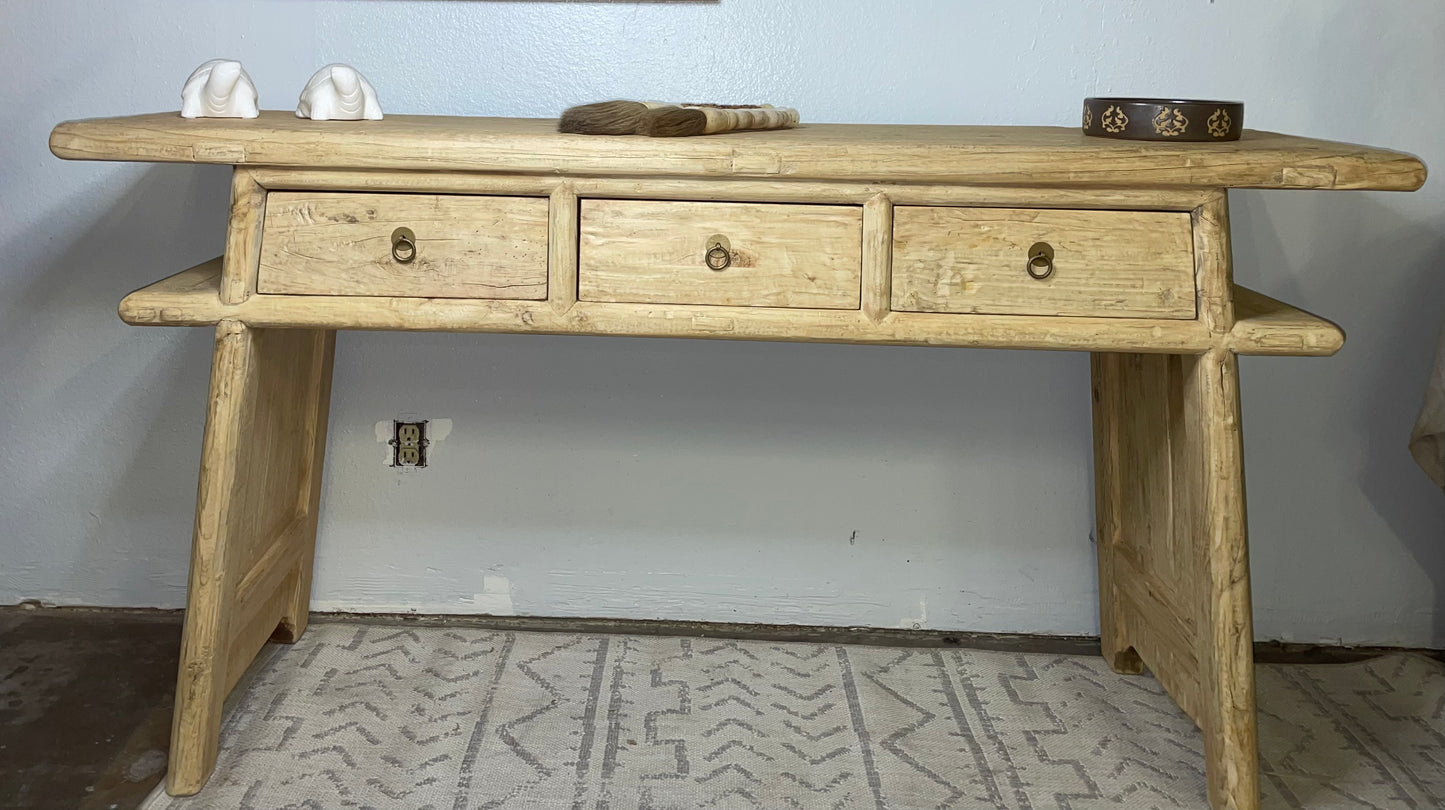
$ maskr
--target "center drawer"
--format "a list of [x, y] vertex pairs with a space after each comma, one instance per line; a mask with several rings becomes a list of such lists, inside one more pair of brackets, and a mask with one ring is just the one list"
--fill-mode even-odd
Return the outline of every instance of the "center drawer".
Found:
[[580, 205], [579, 295], [580, 301], [838, 309], [856, 309], [860, 307], [862, 218], [860, 206], [586, 199]]
[[541, 300], [547, 296], [548, 199], [541, 198], [389, 193], [299, 192], [279, 191], [268, 193], [264, 215], [258, 283], [260, 293]]

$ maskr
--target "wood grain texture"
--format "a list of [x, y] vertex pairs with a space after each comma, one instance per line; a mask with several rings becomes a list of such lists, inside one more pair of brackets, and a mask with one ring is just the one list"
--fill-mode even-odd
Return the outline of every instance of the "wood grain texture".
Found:
[[1205, 559], [1204, 572], [1195, 572], [1194, 579], [1201, 592], [1199, 644], [1201, 695], [1210, 804], [1225, 810], [1258, 810], [1259, 786], [1256, 691], [1253, 657], [1253, 630], [1237, 356], [1228, 350], [1215, 350], [1185, 361], [1184, 419], [1191, 428], [1189, 451], [1190, 486], [1192, 533]]
[[565, 312], [556, 312], [548, 303], [441, 299], [258, 295], [242, 305], [220, 305], [215, 288], [220, 260], [216, 258], [128, 295], [119, 306], [122, 319], [134, 325], [210, 325], [226, 318], [265, 328], [345, 329], [609, 335], [1000, 348], [1196, 353], [1206, 351], [1218, 343], [1198, 321], [1111, 319], [1104, 330], [1097, 319], [1032, 316], [957, 315], [895, 312], [875, 323], [858, 310], [805, 310], [712, 306], [652, 305], [579, 302]]
[[[269, 294], [337, 295], [384, 295], [417, 297], [544, 299], [547, 287], [548, 200], [538, 197], [516, 197], [275, 191], [268, 194], [260, 254], [259, 292]], [[392, 233], [401, 226], [415, 232], [415, 258], [409, 262], [398, 261], [392, 254]]]
[[1105, 657], [1120, 671], [1137, 671], [1142, 662], [1204, 731], [1209, 792], [1214, 808], [1258, 808], [1258, 777], [1247, 539], [1235, 355], [1222, 349], [1195, 356], [1096, 354], [1092, 359], [1095, 432], [1095, 463], [1102, 634]]
[[193, 539], [190, 582], [178, 680], [167, 788], [173, 795], [192, 795], [203, 786], [214, 764], [223, 700], [266, 639], [280, 627], [293, 639], [305, 626], [319, 497], [319, 487], [329, 396], [334, 332], [306, 330], [258, 330], [232, 320], [217, 325]]
[[1195, 283], [1197, 292], [1199, 316], [1215, 334], [1226, 334], [1232, 329], [1235, 319], [1233, 299], [1232, 247], [1229, 223], [1227, 192], [1219, 190], [1191, 213], [1194, 243]]
[[221, 300], [226, 303], [240, 303], [257, 291], [257, 277], [259, 268], [261, 235], [266, 207], [266, 190], [256, 182], [248, 169], [238, 167], [232, 172], [231, 198], [221, 288]]
[[[285, 588], [275, 596], [281, 603], [281, 614], [272, 635], [273, 640], [289, 643], [299, 640], [309, 624], [315, 545], [319, 516], [325, 453], [328, 431], [336, 336], [335, 330], [312, 330], [299, 340], [311, 342], [309, 364], [296, 375], [305, 380], [299, 403], [278, 403], [277, 407], [300, 406], [305, 420], [297, 442], [301, 470], [298, 476], [299, 486], [295, 496], [300, 512], [278, 543], [281, 547], [294, 549], [295, 566]], [[252, 566], [251, 572], [265, 571], [268, 562], [262, 559]]]
[[244, 441], [247, 389], [251, 356], [246, 326], [232, 321], [217, 325], [194, 530], [186, 611], [175, 700], [166, 790], [173, 795], [190, 795], [200, 790], [215, 763], [228, 663], [226, 659], [236, 575], [230, 559], [225, 535], [232, 519], [231, 496], [237, 485], [237, 465], [229, 462], [229, 454]]
[[881, 192], [896, 204], [1007, 207], [1191, 211], [1217, 196], [1217, 189], [1096, 187], [1076, 188], [1021, 186], [928, 185], [837, 180], [817, 181], [776, 179], [628, 177], [602, 177], [360, 169], [322, 169], [257, 167], [249, 170], [261, 185], [270, 190], [380, 191], [527, 196], [549, 195], [565, 183], [580, 197], [659, 200], [850, 204], [863, 204]]
[[[1117, 673], [1140, 674], [1144, 664], [1130, 642], [1129, 619], [1123, 593], [1126, 584], [1116, 572], [1120, 562], [1116, 559], [1126, 534], [1125, 522], [1139, 517], [1140, 510], [1130, 508], [1138, 498], [1137, 489], [1151, 481], [1144, 467], [1130, 457], [1126, 443], [1147, 440], [1148, 436], [1130, 436], [1150, 417], [1158, 417], [1157, 408], [1153, 413], [1127, 410], [1126, 395], [1119, 366], [1124, 358], [1144, 356], [1092, 353], [1091, 360], [1096, 526], [1095, 540], [1098, 571], [1101, 652], [1104, 658]], [[1151, 362], [1152, 358], [1138, 361]]]
[[879, 322], [887, 316], [891, 307], [891, 289], [894, 223], [893, 218], [893, 204], [886, 194], [880, 193], [870, 198], [864, 205], [863, 211], [862, 282], [862, 310], [869, 320]]
[[1344, 344], [1345, 334], [1341, 328], [1330, 321], [1244, 287], [1233, 285], [1232, 310], [1233, 324], [1228, 334], [1227, 346], [1237, 354], [1260, 355], [1328, 356], [1337, 353]]
[[1101, 583], [1101, 625], [1110, 628], [1104, 656], [1124, 672], [1130, 670], [1136, 657], [1146, 662], [1184, 710], [1198, 721], [1200, 717], [1197, 677], [1196, 584], [1189, 575], [1196, 571], [1188, 530], [1184, 480], [1187, 444], [1182, 435], [1182, 360], [1178, 355], [1096, 354], [1091, 359], [1094, 404], [1097, 541]]
[[[817, 309], [857, 309], [860, 303], [862, 212], [857, 206], [794, 205], [586, 199], [580, 204], [579, 297], [581, 301]], [[722, 269], [709, 268], [705, 256], [714, 235], [724, 236], [730, 245], [728, 265]]]
[[[901, 311], [1191, 319], [1195, 317], [1194, 248], [1189, 215], [1183, 213], [901, 206], [894, 210], [893, 309]], [[1037, 243], [1047, 243], [1055, 250], [1054, 269], [1047, 279], [1035, 279], [1025, 271], [1030, 249]]]
[[218, 256], [129, 293], [121, 301], [118, 308], [119, 317], [130, 325], [213, 326], [224, 320], [241, 320], [230, 316], [237, 314], [234, 305], [223, 303], [220, 294], [220, 284], [224, 258]]
[[[1062, 349], [1066, 350], [1201, 353], [1221, 344], [1244, 355], [1327, 356], [1336, 353], [1345, 337], [1334, 323], [1242, 287], [1235, 286], [1237, 322], [1223, 342], [1197, 322], [1110, 319], [1102, 330], [1097, 319], [1026, 316], [964, 316], [893, 313], [876, 323], [867, 323], [848, 312], [813, 311], [791, 314], [736, 308], [678, 307], [634, 307], [582, 302], [572, 314], [550, 312], [532, 302], [358, 298], [338, 300], [321, 297], [261, 296], [237, 307], [220, 304], [217, 292], [221, 261], [218, 257], [131, 293], [122, 300], [118, 313], [127, 324], [147, 326], [202, 326], [228, 319], [266, 327], [631, 335], [669, 337], [736, 337], [740, 339]], [[707, 313], [733, 320], [731, 335], [705, 325]]]
[[59, 158], [75, 159], [236, 164], [317, 168], [486, 171], [552, 174], [830, 179], [887, 178], [896, 182], [942, 182], [1044, 186], [1165, 186], [1414, 190], [1426, 179], [1424, 165], [1412, 156], [1380, 149], [1249, 130], [1235, 143], [1182, 144], [1117, 141], [1084, 136], [1077, 128], [810, 124], [793, 129], [672, 139], [608, 138], [604, 150], [593, 136], [556, 134], [556, 120], [390, 115], [379, 121], [334, 121], [319, 125], [287, 111], [263, 111], [257, 119], [183, 119], [173, 112], [63, 122], [52, 131], [49, 147]]
[[576, 303], [578, 296], [578, 267], [579, 201], [570, 184], [564, 183], [551, 190], [549, 202], [549, 228], [548, 269], [550, 300], [554, 310], [565, 312]]

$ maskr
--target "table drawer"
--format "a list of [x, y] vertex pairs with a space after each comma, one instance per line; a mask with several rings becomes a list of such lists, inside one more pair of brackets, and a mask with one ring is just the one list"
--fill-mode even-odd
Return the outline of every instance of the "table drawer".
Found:
[[[1095, 211], [925, 207], [897, 207], [894, 214], [892, 309], [899, 311], [1189, 319], [1196, 317], [1192, 226], [1188, 212]], [[1028, 267], [1030, 251], [1041, 242], [1053, 252], [1052, 272], [1042, 279], [1031, 277]], [[1044, 276], [1050, 265], [1039, 259], [1033, 272]]]
[[591, 199], [580, 202], [579, 299], [589, 301], [841, 309], [857, 309], [860, 305], [861, 273], [861, 208], [856, 206], [607, 200]]
[[[258, 284], [260, 293], [539, 300], [547, 297], [548, 201], [544, 198], [497, 197], [396, 193], [277, 192], [268, 193], [263, 226]], [[394, 234], [403, 227], [413, 233], [414, 253], [403, 243], [393, 249]]]

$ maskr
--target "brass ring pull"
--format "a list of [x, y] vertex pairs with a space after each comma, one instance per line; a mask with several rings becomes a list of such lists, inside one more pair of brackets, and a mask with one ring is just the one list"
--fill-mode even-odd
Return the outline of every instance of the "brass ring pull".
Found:
[[731, 265], [732, 259], [729, 240], [723, 235], [714, 235], [708, 239], [704, 258], [706, 266], [714, 271], [721, 271], [726, 269]]
[[1043, 280], [1049, 278], [1054, 273], [1054, 250], [1050, 244], [1043, 242], [1037, 242], [1030, 248], [1025, 268], [1028, 275], [1035, 280]]
[[725, 269], [731, 265], [731, 256], [729, 252], [719, 244], [715, 243], [707, 252], [705, 258], [706, 263], [709, 268], [715, 271], [720, 271]]
[[397, 263], [406, 264], [411, 262], [416, 258], [417, 250], [415, 236], [412, 230], [406, 227], [399, 227], [392, 232], [391, 239], [391, 256]]

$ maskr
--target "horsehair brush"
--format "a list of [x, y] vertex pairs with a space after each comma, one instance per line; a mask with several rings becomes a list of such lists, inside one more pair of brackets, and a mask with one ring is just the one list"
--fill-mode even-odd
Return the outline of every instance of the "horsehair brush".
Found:
[[558, 130], [564, 133], [606, 135], [619, 135], [642, 134], [650, 107], [644, 102], [617, 100], [573, 106], [564, 111], [559, 121]]
[[635, 134], [662, 137], [703, 135], [746, 130], [770, 130], [796, 127], [799, 122], [797, 110], [760, 105], [673, 104], [619, 100], [575, 106], [564, 111], [557, 127], [561, 133], [619, 135]]

